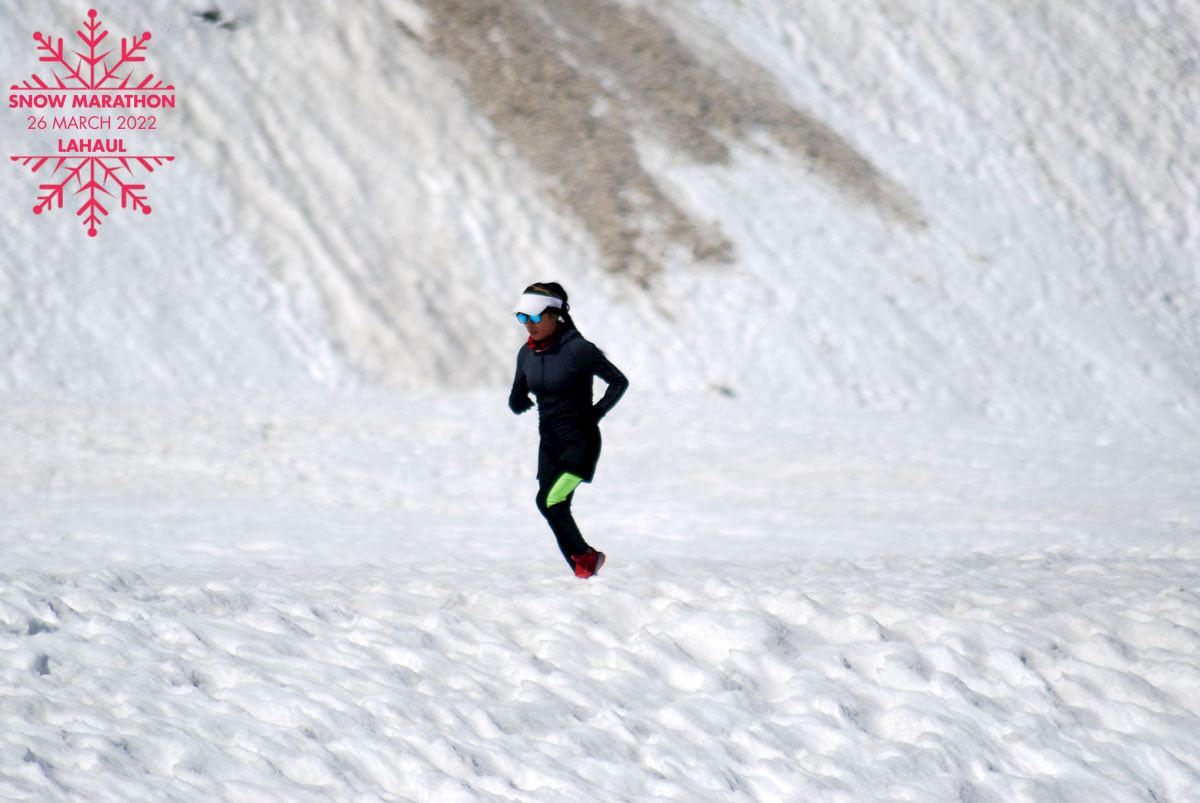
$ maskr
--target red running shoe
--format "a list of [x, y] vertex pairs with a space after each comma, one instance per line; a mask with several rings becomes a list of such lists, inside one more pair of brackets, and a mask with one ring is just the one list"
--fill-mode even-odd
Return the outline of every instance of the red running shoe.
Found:
[[596, 575], [604, 564], [606, 560], [605, 554], [589, 548], [588, 552], [576, 556], [572, 556], [575, 566], [575, 574], [577, 578], [586, 579]]

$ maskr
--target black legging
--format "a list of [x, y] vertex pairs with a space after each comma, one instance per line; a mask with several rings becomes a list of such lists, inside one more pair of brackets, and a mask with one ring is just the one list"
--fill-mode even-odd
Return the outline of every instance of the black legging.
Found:
[[557, 540], [559, 548], [570, 567], [574, 570], [575, 564], [571, 556], [586, 553], [589, 548], [571, 514], [570, 505], [574, 494], [573, 490], [562, 502], [548, 507], [546, 503], [549, 492], [559, 475], [555, 474], [552, 478], [539, 480], [539, 491], [536, 497], [536, 503], [539, 511], [547, 520]]

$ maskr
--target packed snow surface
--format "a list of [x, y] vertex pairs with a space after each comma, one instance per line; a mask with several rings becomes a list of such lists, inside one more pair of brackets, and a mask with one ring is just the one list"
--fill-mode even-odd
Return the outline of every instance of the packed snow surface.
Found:
[[878, 558], [858, 562], [797, 560], [789, 564], [695, 560], [627, 563], [590, 585], [509, 559], [437, 567], [399, 563], [330, 570], [109, 570], [0, 576], [0, 682], [5, 702], [0, 718], [0, 794], [8, 799], [567, 800], [1187, 800], [1199, 794], [1200, 590], [1184, 559], [1196, 560], [1195, 550], [1175, 555], [977, 554], [950, 559]]
[[[0, 799], [88, 801], [174, 800], [1183, 801], [1200, 799], [1200, 156], [1197, 6], [1172, 0], [863, 2], [556, 0], [151, 0], [100, 7], [114, 38], [152, 30], [149, 68], [179, 86], [179, 113], [164, 116], [153, 143], [179, 158], [152, 179], [153, 217], [115, 213], [90, 241], [68, 211], [32, 216], [38, 178], [7, 161], [0, 206]], [[503, 406], [521, 331], [507, 313], [521, 287], [538, 279], [564, 282], [580, 326], [632, 380], [629, 394], [605, 421], [600, 471], [573, 503], [585, 536], [610, 556], [602, 575], [584, 583], [569, 574], [534, 506], [535, 426]], [[76, 0], [7, 0], [0, 21], [0, 79], [13, 83], [40, 69], [30, 33], [70, 36], [86, 11]], [[0, 156], [51, 146], [11, 111], [0, 126]]]
[[1194, 488], [1200, 465], [1195, 450], [1169, 442], [1117, 441], [1086, 429], [1042, 433], [965, 421], [895, 422], [891, 417], [791, 416], [735, 399], [625, 400], [605, 423], [608, 445], [595, 483], [578, 491], [574, 509], [588, 538], [611, 556], [601, 576], [585, 583], [569, 575], [533, 505], [533, 422], [503, 413], [504, 394], [348, 401], [335, 407], [265, 404], [223, 408], [179, 401], [164, 410], [45, 403], [8, 411], [3, 428], [0, 606], [0, 796], [16, 799], [447, 800], [1192, 800], [1200, 791], [1200, 515]]

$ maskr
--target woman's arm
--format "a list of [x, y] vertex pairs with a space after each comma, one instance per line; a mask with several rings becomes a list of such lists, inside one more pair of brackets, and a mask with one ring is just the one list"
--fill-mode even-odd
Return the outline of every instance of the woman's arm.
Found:
[[533, 407], [534, 403], [530, 400], [528, 386], [518, 359], [517, 369], [508, 402], [510, 408], [514, 414], [521, 414]]
[[592, 406], [597, 421], [605, 416], [617, 403], [629, 386], [629, 382], [623, 373], [610, 362], [598, 348], [594, 348], [592, 363], [593, 374], [607, 383], [607, 388], [602, 398]]

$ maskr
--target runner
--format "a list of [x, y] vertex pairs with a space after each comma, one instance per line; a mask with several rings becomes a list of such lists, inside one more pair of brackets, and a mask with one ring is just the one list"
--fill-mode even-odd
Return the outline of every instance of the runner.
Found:
[[[604, 564], [606, 556], [586, 543], [569, 509], [575, 489], [582, 482], [592, 481], [602, 445], [598, 421], [611, 410], [628, 387], [628, 380], [595, 346], [581, 335], [571, 319], [567, 293], [559, 283], [551, 282], [529, 285], [520, 298], [514, 311], [530, 337], [517, 356], [516, 372], [509, 400], [510, 409], [518, 415], [535, 406], [528, 394], [536, 396], [539, 418], [538, 482], [537, 507], [551, 527], [563, 556], [579, 578], [593, 577]], [[598, 376], [608, 385], [602, 399], [592, 404], [592, 376]]]

